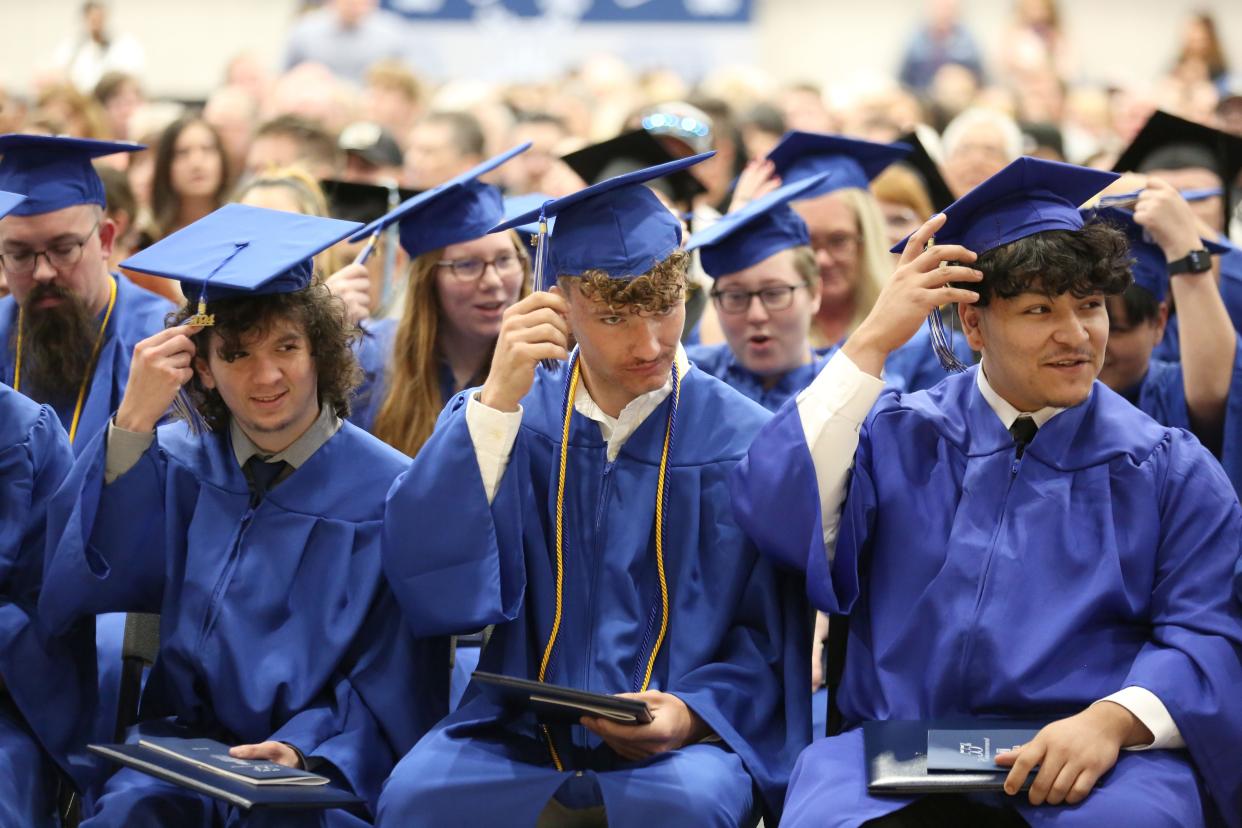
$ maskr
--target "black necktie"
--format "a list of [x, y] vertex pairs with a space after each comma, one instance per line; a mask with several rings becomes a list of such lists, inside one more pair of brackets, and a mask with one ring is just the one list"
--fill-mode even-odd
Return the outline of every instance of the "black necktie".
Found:
[[269, 462], [261, 456], [256, 454], [251, 456], [246, 462], [243, 468], [246, 477], [255, 496], [255, 502], [261, 500], [275, 483], [282, 472], [289, 466], [285, 461]]
[[1009, 431], [1013, 437], [1018, 458], [1022, 457], [1026, 445], [1030, 443], [1039, 428], [1031, 417], [1024, 415], [1018, 417], [1010, 427]]

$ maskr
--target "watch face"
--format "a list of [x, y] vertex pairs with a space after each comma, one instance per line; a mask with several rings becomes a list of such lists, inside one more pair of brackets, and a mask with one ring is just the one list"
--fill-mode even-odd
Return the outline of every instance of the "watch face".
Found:
[[1203, 272], [1211, 268], [1211, 260], [1210, 255], [1206, 249], [1192, 251], [1188, 254], [1187, 259], [1188, 269], [1192, 272]]

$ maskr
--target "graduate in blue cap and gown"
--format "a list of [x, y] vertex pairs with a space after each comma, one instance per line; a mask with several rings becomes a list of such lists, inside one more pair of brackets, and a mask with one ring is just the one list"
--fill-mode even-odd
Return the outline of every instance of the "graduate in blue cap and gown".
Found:
[[[483, 389], [459, 394], [447, 406], [433, 435], [391, 492], [385, 523], [385, 568], [412, 630], [426, 636], [496, 626], [479, 662], [484, 671], [645, 700], [654, 722], [626, 727], [590, 717], [577, 725], [538, 725], [531, 714], [503, 710], [471, 684], [461, 706], [431, 732], [396, 768], [381, 797], [378, 824], [545, 824], [548, 819], [594, 817], [618, 828], [652, 825], [752, 826], [762, 812], [778, 815], [791, 762], [809, 738], [808, 614], [799, 579], [781, 577], [744, 538], [731, 516], [726, 479], [768, 413], [727, 386], [689, 365], [680, 346], [685, 268], [680, 223], [642, 182], [703, 160], [696, 156], [600, 182], [496, 228], [557, 216], [555, 231], [541, 243], [535, 270], [551, 283], [515, 305], [505, 324]], [[537, 365], [544, 359], [570, 361], [551, 370]]]
[[[1083, 211], [1088, 221], [1102, 221], [1123, 231], [1129, 240], [1134, 282], [1122, 295], [1107, 299], [1110, 322], [1109, 343], [1099, 379], [1161, 424], [1190, 430], [1220, 459], [1236, 490], [1242, 491], [1242, 350], [1213, 276], [1211, 256], [1223, 248], [1198, 236], [1193, 213], [1184, 199], [1169, 184], [1152, 177], [1143, 191], [1135, 194], [1135, 212], [1106, 206]], [[1153, 357], [1153, 349], [1162, 339], [1172, 293], [1185, 324], [1179, 328], [1180, 349], [1186, 360], [1170, 361]], [[1170, 265], [1186, 258], [1187, 269]]]
[[[36, 607], [43, 571], [47, 505], [72, 463], [71, 447], [54, 411], [0, 383], [0, 824], [42, 827], [55, 825], [58, 770], [81, 789], [90, 783], [90, 766], [82, 745], [94, 736], [91, 725], [94, 695], [94, 641], [82, 625], [58, 637], [48, 636], [37, 620]], [[0, 191], [0, 218], [22, 202], [25, 196]]]
[[[370, 814], [391, 766], [446, 710], [448, 642], [410, 637], [383, 576], [379, 549], [385, 494], [408, 459], [344, 420], [356, 371], [343, 304], [313, 277], [313, 255], [356, 231], [357, 223], [229, 204], [130, 258], [125, 267], [179, 281], [190, 301], [176, 316], [177, 324], [137, 345], [129, 386], [113, 422], [89, 440], [50, 509], [49, 561], [38, 611], [54, 633], [100, 611], [160, 612], [161, 643], [129, 742], [145, 734], [207, 736], [235, 745], [233, 754], [317, 770], [364, 797]], [[127, 768], [110, 777], [87, 825], [238, 825], [247, 821], [224, 804]], [[269, 818], [282, 824], [361, 824], [359, 816], [338, 810]], [[187, 420], [157, 427], [171, 403]]]
[[139, 144], [32, 135], [0, 135], [0, 189], [29, 194], [0, 224], [0, 252], [11, 295], [0, 302], [0, 378], [14, 388], [54, 407], [73, 444], [80, 450], [78, 435], [88, 439], [101, 429], [118, 406], [124, 389], [133, 345], [162, 328], [164, 317], [174, 306], [107, 269], [116, 227], [105, 215], [104, 187], [91, 162], [93, 158], [144, 149]]
[[[812, 344], [819, 348], [838, 346], [869, 312], [893, 266], [882, 213], [869, 188], [872, 180], [890, 165], [908, 156], [912, 146], [902, 143], [885, 144], [818, 133], [791, 131], [771, 150], [761, 171], [785, 184], [828, 172], [829, 177], [794, 200], [792, 207], [806, 223], [822, 279], [820, 307], [812, 331]], [[930, 331], [919, 330], [906, 345], [891, 354], [885, 368], [888, 382], [906, 391], [933, 386], [946, 375], [931, 346]], [[950, 341], [959, 360], [970, 363], [973, 354], [959, 334]]]
[[702, 266], [713, 280], [711, 296], [726, 343], [689, 347], [686, 354], [697, 367], [721, 380], [769, 410], [774, 412], [783, 402], [809, 384], [825, 361], [827, 349], [813, 349], [809, 341], [810, 325], [820, 301], [820, 278], [805, 223], [788, 205], [789, 201], [826, 180], [828, 173], [789, 183], [755, 200], [691, 236], [686, 245], [687, 253], [699, 249]]
[[[105, 214], [105, 189], [91, 162], [96, 157], [145, 149], [139, 144], [36, 135], [10, 134], [0, 136], [0, 189], [27, 194], [27, 198], [0, 221], [0, 256], [11, 295], [0, 300], [0, 380], [33, 399], [53, 406], [76, 452], [100, 430], [118, 406], [125, 387], [133, 345], [162, 328], [165, 316], [175, 308], [170, 302], [109, 271], [108, 263], [118, 228]], [[114, 725], [119, 688], [124, 616], [112, 614], [100, 619], [96, 628], [101, 732], [108, 733]]]
[[[1129, 285], [1129, 250], [1124, 234], [1100, 224], [1085, 225], [1077, 208], [1116, 177], [1108, 173], [1023, 157], [968, 193], [914, 234], [875, 309], [794, 405], [784, 407], [756, 439], [732, 482], [738, 520], [767, 556], [806, 575], [810, 598], [823, 611], [851, 616], [839, 706], [847, 729], [806, 749], [792, 778], [782, 826], [908, 825], [937, 812], [959, 824], [1008, 824], [1017, 816], [1034, 826], [1242, 824], [1242, 765], [1232, 760], [1242, 739], [1242, 610], [1229, 591], [1242, 533], [1242, 509], [1219, 464], [1189, 432], [1160, 425], [1096, 380], [1109, 330], [1105, 299]], [[1003, 794], [917, 799], [868, 795], [860, 723], [872, 720], [922, 720], [958, 716], [1051, 720], [1032, 741], [997, 761], [1009, 770]], [[930, 310], [954, 302], [981, 363], [921, 393], [885, 392], [879, 377], [885, 356], [911, 334]], [[1017, 793], [1030, 774], [1030, 794]]]
[[517, 233], [491, 238], [487, 232], [505, 217], [500, 189], [478, 179], [530, 147], [528, 142], [491, 158], [442, 185], [409, 198], [355, 234], [353, 242], [375, 236], [395, 223], [400, 243], [411, 263], [400, 318], [366, 322], [358, 352], [364, 375], [350, 420], [412, 457], [430, 434], [441, 408], [456, 391], [479, 384], [486, 375], [504, 311], [529, 291], [529, 259]]
[[[1227, 236], [1234, 203], [1235, 183], [1242, 168], [1242, 137], [1156, 110], [1114, 164], [1115, 171], [1155, 175], [1181, 191], [1205, 227], [1200, 235], [1226, 248], [1216, 259], [1220, 292], [1235, 329], [1242, 332], [1242, 249]], [[1174, 307], [1164, 340], [1157, 350], [1157, 356], [1167, 360], [1178, 360], [1178, 318]]]

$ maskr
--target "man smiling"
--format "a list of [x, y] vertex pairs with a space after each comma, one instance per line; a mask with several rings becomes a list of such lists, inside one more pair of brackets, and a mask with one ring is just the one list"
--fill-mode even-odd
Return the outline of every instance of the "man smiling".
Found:
[[[358, 224], [230, 204], [129, 259], [126, 267], [180, 281], [191, 302], [178, 313], [176, 325], [139, 343], [125, 395], [112, 425], [90, 441], [58, 495], [51, 523], [58, 527], [39, 610], [54, 631], [99, 611], [161, 612], [160, 651], [143, 693], [142, 720], [128, 738], [151, 734], [209, 736], [237, 746], [233, 755], [316, 769], [373, 803], [392, 764], [447, 708], [447, 642], [410, 640], [383, 577], [378, 553], [384, 496], [407, 459], [342, 419], [358, 373], [343, 304], [312, 278], [313, 255], [358, 229]], [[129, 769], [108, 780], [96, 812], [84, 825], [236, 825], [241, 818], [222, 804]], [[180, 422], [155, 428], [183, 388], [206, 433]], [[324, 812], [327, 825], [359, 824], [349, 813]]]
[[[1120, 294], [1131, 281], [1125, 234], [1101, 224], [1085, 225], [1077, 207], [1116, 178], [1111, 174], [1024, 157], [984, 182], [914, 233], [877, 306], [810, 387], [763, 430], [739, 468], [734, 491], [738, 520], [766, 555], [806, 573], [808, 593], [820, 610], [851, 616], [839, 706], [848, 729], [805, 750], [792, 778], [783, 826], [978, 824], [1185, 826], [1218, 819], [1242, 825], [1242, 767], [1222, 760], [1242, 740], [1242, 612], [1229, 590], [1242, 530], [1242, 510], [1219, 465], [1189, 432], [1161, 426], [1096, 380], [1108, 338], [1106, 298]], [[997, 762], [1009, 767], [1004, 796], [899, 798], [868, 795], [861, 722], [952, 717], [1011, 717], [1051, 721], [1033, 740]], [[981, 364], [922, 393], [881, 393], [880, 370], [887, 354], [910, 337], [933, 307], [955, 302], [971, 345], [982, 352]], [[1029, 795], [1018, 796], [1021, 784], [1033, 774]]]

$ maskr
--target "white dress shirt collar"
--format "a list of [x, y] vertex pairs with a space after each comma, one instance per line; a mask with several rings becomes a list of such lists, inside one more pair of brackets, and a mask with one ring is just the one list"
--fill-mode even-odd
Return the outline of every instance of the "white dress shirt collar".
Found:
[[[627, 404], [615, 419], [603, 411], [592, 398], [584, 383], [580, 383], [575, 395], [574, 407], [576, 412], [600, 425], [601, 433], [607, 444], [607, 457], [609, 462], [615, 461], [624, 443], [642, 424], [651, 413], [665, 400], [672, 390], [671, 376], [661, 387], [636, 397]], [[679, 343], [675, 357], [680, 375], [684, 377], [689, 368], [689, 363], [683, 347]]]

